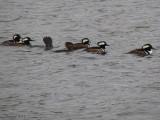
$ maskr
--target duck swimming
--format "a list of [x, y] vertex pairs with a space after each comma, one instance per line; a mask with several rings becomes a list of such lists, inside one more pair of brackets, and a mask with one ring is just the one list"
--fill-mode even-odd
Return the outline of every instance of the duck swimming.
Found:
[[2, 45], [11, 46], [31, 46], [31, 45], [30, 41], [34, 41], [30, 39], [32, 38], [28, 37], [22, 38], [21, 37], [19, 34], [15, 34], [14, 36], [13, 34], [13, 40], [7, 40], [3, 42], [2, 41]]
[[74, 51], [75, 50], [83, 48], [87, 48], [90, 47], [90, 42], [88, 38], [83, 38], [81, 42], [82, 43], [77, 43], [73, 44]]
[[106, 50], [105, 46], [109, 46], [105, 41], [101, 41], [96, 44], [99, 46], [93, 47], [92, 47], [85, 49], [85, 51], [95, 53], [102, 54], [106, 54]]
[[88, 38], [83, 38], [81, 42], [82, 43], [77, 43], [73, 44], [72, 42], [65, 42], [65, 45], [66, 49], [65, 49], [60, 50], [54, 51], [58, 53], [59, 52], [71, 52], [71, 51], [83, 48], [88, 48], [90, 46], [90, 42]]
[[156, 50], [154, 49], [156, 48], [153, 48], [151, 44], [146, 44], [142, 46], [143, 47], [139, 49], [135, 49], [127, 53], [130, 53], [144, 56], [147, 55], [151, 55], [152, 53], [152, 49]]
[[18, 42], [19, 43], [21, 39], [21, 38], [20, 34], [15, 34], [14, 36], [13, 34], [13, 39], [11, 40], [7, 40], [2, 42], [2, 45], [13, 46], [19, 46]]

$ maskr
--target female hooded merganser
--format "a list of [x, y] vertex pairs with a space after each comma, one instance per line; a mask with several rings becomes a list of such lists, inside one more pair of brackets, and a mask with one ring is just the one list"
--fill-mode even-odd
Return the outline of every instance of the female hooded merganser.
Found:
[[55, 51], [53, 51], [57, 53], [62, 52], [70, 52], [74, 50], [74, 47], [72, 42], [67, 42], [66, 41], [65, 46], [67, 49], [64, 49]]
[[106, 50], [105, 46], [109, 46], [105, 41], [101, 41], [96, 44], [99, 46], [95, 47], [92, 47], [85, 49], [85, 51], [90, 52], [92, 52], [100, 54], [106, 54]]
[[83, 38], [81, 43], [77, 43], [73, 44], [74, 50], [84, 48], [88, 48], [90, 46], [90, 42], [88, 38]]
[[20, 43], [21, 36], [19, 34], [15, 34], [14, 36], [13, 34], [13, 40], [7, 40], [1, 43], [4, 45], [13, 46], [15, 46], [19, 41]]
[[151, 55], [152, 53], [152, 49], [156, 50], [154, 49], [156, 48], [153, 48], [151, 44], [147, 44], [143, 45], [141, 49], [136, 49], [129, 52], [127, 53], [131, 53], [140, 55], [144, 56], [147, 55]]

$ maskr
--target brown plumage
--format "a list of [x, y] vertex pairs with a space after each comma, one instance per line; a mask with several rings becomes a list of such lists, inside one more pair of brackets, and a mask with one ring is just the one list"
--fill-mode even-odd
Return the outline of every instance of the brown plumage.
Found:
[[110, 46], [104, 41], [99, 42], [96, 44], [99, 46], [95, 47], [92, 47], [85, 49], [85, 51], [95, 53], [102, 54], [106, 54], [106, 50], [105, 46]]
[[65, 46], [67, 49], [64, 49], [53, 51], [57, 53], [64, 52], [70, 52], [74, 50], [73, 43], [69, 42], [67, 42], [66, 41]]
[[13, 40], [7, 40], [3, 42], [2, 41], [2, 45], [13, 46], [31, 46], [30, 41], [34, 41], [30, 39], [30, 37], [21, 38], [23, 39], [21, 40], [20, 41], [21, 37], [19, 34], [17, 34], [13, 36]]
[[[77, 43], [73, 44], [72, 42], [73, 46], [74, 51], [75, 50], [83, 48], [88, 48], [90, 46], [90, 42], [88, 38], [83, 38], [81, 42], [82, 43]], [[67, 43], [67, 42], [66, 41], [66, 43]], [[71, 43], [71, 42], [70, 41], [70, 43]]]
[[14, 41], [12, 40], [5, 40], [7, 41], [3, 41], [2, 44], [3, 45], [13, 46], [14, 45]]
[[89, 45], [81, 43], [75, 43], [77, 44], [73, 44], [74, 49], [77, 50], [75, 49], [88, 48], [89, 46]]
[[97, 52], [104, 51], [99, 47], [89, 47], [91, 48], [87, 48], [86, 51], [89, 52]]
[[[16, 44], [20, 41], [21, 37], [19, 34], [15, 34], [14, 36], [13, 34], [13, 39], [11, 40], [7, 40], [3, 42], [2, 41], [2, 45], [13, 46], [19, 46], [19, 44]], [[21, 46], [21, 45], [20, 44], [20, 46]]]
[[135, 49], [127, 53], [137, 54], [138, 55], [142, 55], [143, 56], [152, 54], [152, 49], [156, 49], [154, 48], [153, 48], [151, 44], [147, 44], [143, 45], [141, 49]]
[[147, 54], [143, 51], [145, 50], [140, 49], [137, 49], [133, 50], [127, 53], [137, 54], [141, 55], [145, 55]]

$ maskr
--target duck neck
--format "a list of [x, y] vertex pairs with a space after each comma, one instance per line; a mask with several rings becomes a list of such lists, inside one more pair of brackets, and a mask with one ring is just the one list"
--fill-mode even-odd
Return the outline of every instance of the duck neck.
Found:
[[145, 54], [148, 55], [152, 54], [152, 50], [151, 49], [149, 50], [144, 50]]
[[101, 50], [105, 52], [106, 50], [105, 46], [100, 46], [100, 48], [103, 49]]
[[143, 49], [146, 55], [148, 55], [152, 54], [152, 49], [150, 48], [145, 48], [147, 49]]
[[28, 41], [26, 41], [24, 42], [26, 46], [31, 46], [30, 42]]

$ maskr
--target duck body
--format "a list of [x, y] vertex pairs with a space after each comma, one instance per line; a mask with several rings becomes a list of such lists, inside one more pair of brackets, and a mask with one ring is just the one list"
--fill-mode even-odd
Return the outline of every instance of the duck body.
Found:
[[25, 44], [23, 43], [7, 43], [7, 46], [25, 46]]
[[75, 43], [77, 44], [73, 44], [74, 50], [84, 48], [88, 48], [89, 46], [87, 44], [79, 43]]
[[135, 49], [129, 52], [128, 53], [140, 55], [146, 55], [146, 54], [143, 49]]
[[99, 54], [106, 54], [106, 50], [99, 47], [89, 47], [91, 48], [87, 48], [85, 51]]
[[5, 45], [12, 45], [14, 42], [14, 40], [5, 40], [7, 41], [3, 41], [2, 44]]

